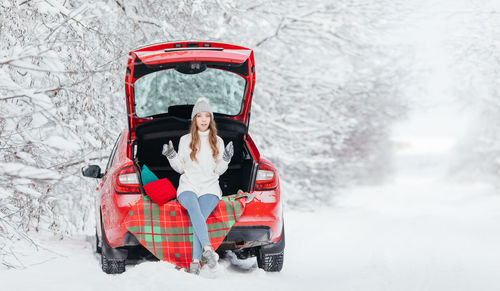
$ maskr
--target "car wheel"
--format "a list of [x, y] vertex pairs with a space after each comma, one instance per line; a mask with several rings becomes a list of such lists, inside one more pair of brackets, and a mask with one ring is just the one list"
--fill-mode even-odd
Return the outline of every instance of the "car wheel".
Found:
[[101, 254], [101, 266], [103, 271], [108, 274], [119, 274], [125, 272], [125, 260], [119, 259], [112, 259], [108, 258], [103, 254]]
[[105, 233], [101, 223], [102, 244], [101, 251], [101, 266], [104, 273], [111, 274], [117, 274], [125, 272], [125, 265], [126, 261], [127, 253], [119, 250], [120, 249], [110, 247], [107, 242], [105, 237]]
[[[105, 255], [105, 252], [101, 251], [101, 265], [103, 272], [107, 273], [108, 274], [119, 274], [125, 272], [125, 266], [126, 260], [124, 259], [116, 258], [112, 258]], [[106, 244], [105, 240], [103, 240], [103, 244]], [[106, 246], [103, 245], [104, 249]]]
[[276, 254], [262, 254], [260, 251], [257, 257], [257, 259], [258, 267], [262, 269], [267, 272], [280, 272], [283, 266], [284, 256], [284, 251], [280, 252], [282, 253]]
[[125, 272], [125, 260], [110, 259], [105, 257], [102, 253], [101, 256], [101, 263], [102, 271], [107, 274], [120, 274], [124, 272]]
[[285, 238], [284, 226], [283, 225], [282, 234], [280, 240], [276, 243], [269, 245], [260, 247], [257, 254], [257, 259], [258, 267], [262, 269], [267, 272], [278, 272], [282, 270], [284, 260], [284, 256]]

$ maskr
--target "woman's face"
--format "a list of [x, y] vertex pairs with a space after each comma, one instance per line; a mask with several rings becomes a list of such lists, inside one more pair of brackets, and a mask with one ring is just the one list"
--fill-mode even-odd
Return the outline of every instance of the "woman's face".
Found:
[[198, 112], [196, 116], [196, 123], [198, 130], [203, 132], [207, 130], [208, 130], [209, 124], [210, 124], [211, 116], [209, 112]]

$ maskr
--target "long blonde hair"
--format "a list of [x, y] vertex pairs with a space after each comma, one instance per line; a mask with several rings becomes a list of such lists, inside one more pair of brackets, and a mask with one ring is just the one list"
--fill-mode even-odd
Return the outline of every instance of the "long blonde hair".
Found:
[[[200, 138], [198, 132], [198, 128], [196, 122], [197, 115], [192, 119], [190, 129], [191, 137], [191, 141], [189, 146], [191, 150], [190, 157], [192, 161], [197, 161], [196, 154], [198, 152], [200, 144]], [[217, 145], [217, 131], [215, 123], [211, 116], [209, 126], [209, 130], [210, 130], [208, 138], [214, 160], [216, 160], [219, 152]]]

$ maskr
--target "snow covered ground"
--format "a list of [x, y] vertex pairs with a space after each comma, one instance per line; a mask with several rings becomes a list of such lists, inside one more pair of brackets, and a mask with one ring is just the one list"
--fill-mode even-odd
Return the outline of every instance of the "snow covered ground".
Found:
[[401, 150], [397, 157], [397, 174], [392, 181], [380, 186], [349, 188], [336, 198], [334, 207], [319, 206], [314, 212], [285, 211], [287, 237], [284, 269], [279, 273], [267, 273], [257, 268], [255, 259], [240, 261], [230, 256], [221, 260], [216, 273], [204, 272], [197, 277], [175, 269], [173, 265], [163, 262], [146, 262], [133, 266], [127, 266], [127, 271], [120, 275], [106, 275], [100, 269], [98, 256], [93, 253], [92, 237], [69, 240], [57, 240], [49, 236], [36, 238], [49, 250], [41, 249], [24, 270], [8, 270], [0, 273], [0, 281], [5, 289], [28, 290], [40, 289], [63, 290], [145, 290], [167, 289], [172, 290], [194, 290], [199, 287], [209, 291], [229, 288], [237, 290], [302, 290], [309, 288], [324, 290], [500, 290], [500, 247], [500, 196], [497, 190], [487, 184], [455, 181], [446, 178], [446, 152], [432, 154]]

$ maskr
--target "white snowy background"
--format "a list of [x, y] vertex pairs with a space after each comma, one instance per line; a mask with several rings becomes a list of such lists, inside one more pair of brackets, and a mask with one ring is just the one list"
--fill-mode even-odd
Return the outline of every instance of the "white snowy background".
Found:
[[[498, 191], [500, 170], [500, 135], [498, 130], [500, 103], [500, 2], [492, 0], [422, 1], [413, 0], [261, 1], [224, 0], [212, 1], [155, 1], [5, 0], [0, 3], [0, 276], [2, 289], [147, 290], [173, 288], [181, 290], [235, 288], [239, 290], [273, 289], [278, 290], [302, 290], [308, 287], [331, 290], [500, 290], [500, 196]], [[94, 229], [93, 210], [95, 180], [81, 177], [80, 168], [90, 163], [104, 166], [120, 128], [125, 128], [124, 71], [128, 51], [145, 44], [168, 40], [217, 40], [254, 48], [257, 65], [257, 83], [253, 102], [250, 132], [262, 153], [277, 166], [282, 187], [287, 232], [284, 267], [280, 273], [267, 273], [257, 268], [255, 259], [240, 261], [230, 258], [221, 260], [217, 273], [193, 277], [164, 262], [148, 262], [128, 267], [124, 275], [104, 275], [92, 247]]]

